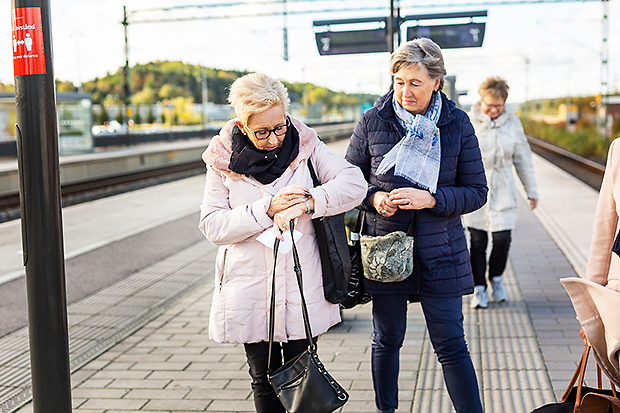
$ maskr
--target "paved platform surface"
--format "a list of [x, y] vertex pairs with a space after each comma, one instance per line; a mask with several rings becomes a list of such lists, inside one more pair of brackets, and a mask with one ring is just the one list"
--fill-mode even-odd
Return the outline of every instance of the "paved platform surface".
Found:
[[[486, 412], [530, 412], [533, 408], [559, 398], [572, 374], [582, 350], [578, 323], [568, 297], [558, 280], [581, 273], [587, 256], [597, 193], [536, 156], [535, 163], [541, 192], [540, 208], [533, 214], [521, 200], [518, 226], [514, 232], [509, 265], [505, 275], [509, 301], [504, 303], [492, 303], [487, 310], [470, 310], [468, 296], [464, 303], [466, 335], [477, 372]], [[155, 265], [159, 271], [188, 276], [201, 281], [167, 310], [74, 372], [72, 378], [74, 411], [95, 413], [130, 412], [254, 412], [249, 376], [242, 346], [217, 344], [208, 340], [207, 325], [213, 285], [212, 277], [214, 247], [205, 240]], [[348, 390], [351, 397], [342, 412], [375, 412], [370, 370], [371, 304], [343, 311], [343, 322], [319, 339], [319, 354], [333, 376]], [[401, 353], [400, 398], [399, 412], [451, 412], [452, 408], [443, 383], [440, 367], [432, 351], [419, 305], [413, 303], [409, 308], [407, 337]], [[96, 301], [110, 292], [104, 290], [87, 299]], [[33, 411], [30, 403], [18, 411], [24, 413]]]

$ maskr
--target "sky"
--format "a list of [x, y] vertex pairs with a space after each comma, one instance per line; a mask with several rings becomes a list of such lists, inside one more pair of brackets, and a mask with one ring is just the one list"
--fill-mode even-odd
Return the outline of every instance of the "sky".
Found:
[[[125, 62], [123, 25], [123, 5], [131, 15], [128, 31], [130, 65], [159, 60], [179, 60], [187, 63], [222, 69], [258, 71], [288, 82], [309, 82], [337, 91], [382, 94], [390, 90], [389, 53], [319, 56], [314, 33], [324, 29], [314, 27], [312, 21], [364, 17], [383, 17], [389, 15], [389, 0], [286, 0], [289, 60], [283, 60], [283, 2], [271, 0], [116, 0], [52, 0], [51, 7], [54, 74], [57, 79], [78, 83], [116, 72]], [[487, 25], [482, 48], [444, 49], [445, 66], [449, 75], [456, 76], [456, 87], [462, 92], [461, 103], [470, 104], [478, 100], [477, 88], [488, 76], [501, 76], [510, 86], [509, 102], [518, 103], [531, 99], [594, 95], [600, 93], [602, 77], [601, 52], [603, 41], [603, 2], [597, 1], [510, 4], [513, 0], [469, 0], [393, 0], [401, 9], [401, 16], [412, 15], [487, 10], [487, 18], [476, 18]], [[609, 0], [609, 92], [620, 91], [620, 0]], [[0, 83], [13, 83], [11, 16], [11, 0], [0, 0], [0, 73]], [[166, 12], [148, 10], [177, 6], [220, 4], [243, 3], [235, 6], [174, 9]], [[138, 20], [170, 18], [199, 18], [188, 21], [137, 23]], [[367, 29], [375, 26], [342, 25], [331, 27], [333, 31]], [[422, 24], [449, 24], [466, 22], [461, 20], [422, 21]], [[417, 23], [410, 21], [402, 25], [403, 29]]]

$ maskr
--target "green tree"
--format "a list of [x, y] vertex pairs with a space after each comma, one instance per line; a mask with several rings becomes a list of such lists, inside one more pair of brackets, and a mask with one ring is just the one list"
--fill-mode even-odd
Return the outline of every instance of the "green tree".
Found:
[[142, 120], [140, 112], [140, 107], [138, 106], [136, 106], [135, 110], [134, 123], [137, 124], [141, 124], [142, 122]]
[[122, 107], [121, 107], [115, 119], [118, 123], [123, 124], [125, 120]]
[[4, 84], [0, 82], [0, 92], [14, 92], [14, 85], [10, 84]]
[[149, 107], [149, 110], [146, 119], [146, 123], [151, 124], [155, 123], [156, 119], [156, 118], [153, 113], [152, 107]]
[[104, 124], [104, 123], [109, 121], [110, 119], [109, 115], [106, 109], [105, 105], [101, 105], [101, 111], [96, 119], [96, 121], [100, 124]]
[[160, 89], [158, 94], [159, 98], [163, 100], [186, 96], [185, 95], [185, 91], [181, 87], [171, 84], [164, 84]]
[[154, 104], [159, 101], [158, 94], [156, 90], [150, 87], [145, 87], [145, 88], [136, 93], [132, 97], [132, 103], [135, 105], [150, 105]]
[[56, 78], [55, 83], [56, 91], [62, 93], [64, 92], [69, 93], [73, 93], [77, 92], [78, 89], [72, 82], [68, 81], [61, 81], [57, 79]]

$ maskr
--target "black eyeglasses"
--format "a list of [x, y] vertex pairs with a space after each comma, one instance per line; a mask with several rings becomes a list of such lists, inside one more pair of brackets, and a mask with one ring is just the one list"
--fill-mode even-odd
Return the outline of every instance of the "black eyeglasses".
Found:
[[257, 140], [264, 140], [268, 139], [273, 132], [277, 137], [285, 135], [287, 131], [290, 124], [288, 117], [287, 116], [286, 124], [277, 126], [273, 129], [261, 129], [257, 131], [252, 131], [252, 132]]

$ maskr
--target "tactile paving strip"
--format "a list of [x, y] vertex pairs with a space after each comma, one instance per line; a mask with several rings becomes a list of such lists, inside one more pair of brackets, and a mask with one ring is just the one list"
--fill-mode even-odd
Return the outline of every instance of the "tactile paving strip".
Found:
[[[469, 348], [478, 377], [485, 411], [492, 412], [509, 411], [517, 413], [527, 413], [546, 401], [555, 399], [552, 388], [529, 315], [527, 307], [523, 301], [511, 265], [504, 274], [504, 284], [509, 296], [509, 301], [501, 303], [491, 302], [487, 310], [475, 310], [469, 308], [469, 298], [464, 299], [464, 326]], [[425, 338], [411, 407], [400, 406], [403, 411], [438, 413], [450, 413], [454, 411], [446, 389], [440, 364], [437, 361], [429, 340]]]
[[[213, 268], [217, 248], [205, 240], [140, 271], [97, 293], [69, 306], [68, 310], [70, 349], [70, 368], [72, 372], [76, 370], [158, 316], [183, 297], [208, 281], [209, 269]], [[31, 400], [30, 369], [28, 331], [24, 328], [0, 339], [0, 413], [11, 413]]]

